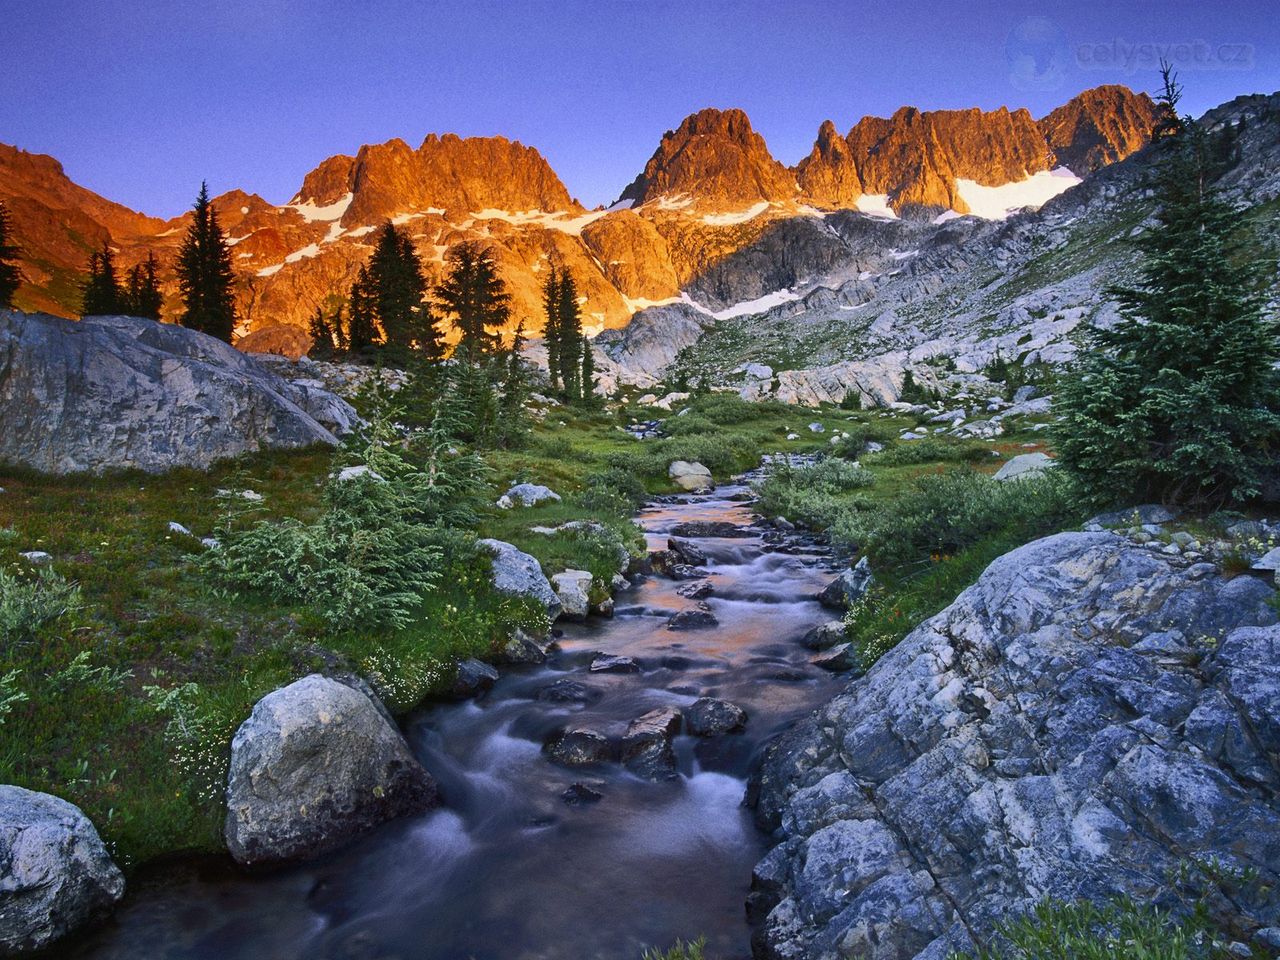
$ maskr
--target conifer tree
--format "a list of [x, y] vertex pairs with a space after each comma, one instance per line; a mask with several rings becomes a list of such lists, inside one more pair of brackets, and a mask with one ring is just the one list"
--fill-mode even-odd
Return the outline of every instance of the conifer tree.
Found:
[[159, 287], [157, 273], [157, 263], [153, 254], [149, 253], [146, 261], [131, 268], [127, 275], [124, 297], [124, 310], [128, 315], [160, 321], [163, 299]]
[[121, 286], [115, 269], [114, 254], [109, 245], [105, 242], [101, 251], [96, 251], [90, 255], [88, 277], [82, 286], [82, 316], [116, 315], [126, 312], [126, 294]]
[[460, 354], [456, 352], [450, 365], [440, 405], [449, 411], [448, 421], [453, 424], [457, 437], [478, 446], [488, 445], [495, 437], [498, 407], [495, 391], [494, 358], [490, 356], [479, 356], [470, 348]]
[[193, 210], [194, 216], [180, 249], [176, 270], [184, 307], [179, 319], [184, 326], [201, 331], [229, 343], [233, 336], [236, 320], [234, 301], [234, 277], [230, 250], [208, 195], [207, 184], [203, 183]]
[[307, 332], [312, 341], [308, 354], [312, 359], [323, 360], [330, 360], [334, 355], [334, 344], [332, 334], [329, 328], [327, 319], [322, 308], [317, 306], [308, 320]]
[[347, 340], [348, 336], [344, 305], [339, 303], [332, 307], [332, 312], [326, 312], [325, 306], [317, 306], [308, 321], [308, 334], [313, 341], [308, 354], [312, 359], [329, 360], [348, 349]]
[[589, 404], [594, 403], [595, 395], [595, 378], [594, 359], [592, 347], [590, 340], [584, 337], [582, 341], [582, 356], [580, 381], [583, 401]]
[[582, 395], [581, 380], [581, 364], [583, 344], [580, 309], [576, 282], [571, 272], [566, 269], [560, 273], [557, 319], [559, 338], [559, 368], [563, 394], [570, 399], [580, 399]]
[[1151, 139], [1155, 141], [1177, 136], [1184, 132], [1187, 125], [1177, 109], [1182, 96], [1182, 90], [1176, 79], [1170, 63], [1162, 58], [1160, 64], [1162, 83], [1162, 90], [1156, 97], [1157, 117], [1151, 133]]
[[361, 266], [350, 293], [349, 304], [349, 320], [347, 330], [347, 348], [353, 353], [359, 353], [374, 345], [378, 340], [377, 317], [377, 299], [375, 287], [367, 264]]
[[463, 243], [450, 250], [450, 271], [445, 280], [435, 288], [435, 295], [441, 314], [455, 325], [461, 334], [455, 357], [462, 356], [474, 362], [493, 353], [500, 343], [498, 334], [508, 322], [511, 298], [502, 279], [498, 275], [496, 265], [488, 251], [474, 243]]
[[427, 287], [420, 259], [413, 247], [412, 238], [388, 222], [381, 232], [368, 269], [376, 295], [376, 314], [386, 343], [390, 346], [419, 350], [429, 361], [443, 358], [443, 343], [424, 301]]
[[328, 323], [331, 339], [337, 352], [344, 354], [349, 351], [349, 326], [346, 314], [346, 306], [344, 302], [339, 302], [334, 305]]
[[1112, 328], [1093, 330], [1091, 348], [1059, 389], [1055, 408], [1062, 416], [1056, 437], [1062, 463], [1097, 501], [1115, 503], [1149, 501], [1214, 505], [1255, 496], [1265, 471], [1274, 471], [1280, 450], [1280, 375], [1274, 365], [1280, 355], [1276, 322], [1265, 311], [1263, 272], [1267, 266], [1245, 220], [1208, 190], [1207, 139], [1199, 126], [1186, 117], [1180, 134], [1167, 144], [1157, 184], [1158, 222], [1139, 243], [1144, 255], [1137, 287], [1113, 289], [1122, 317]]
[[505, 359], [505, 370], [497, 415], [497, 439], [503, 446], [510, 447], [518, 446], [528, 431], [525, 404], [529, 394], [522, 353], [525, 346], [524, 325], [522, 320], [514, 332], [512, 342]]
[[13, 243], [11, 216], [5, 203], [0, 200], [0, 309], [12, 308], [14, 296], [23, 277], [16, 263], [22, 251]]
[[542, 285], [543, 308], [545, 317], [544, 330], [544, 339], [547, 355], [549, 381], [553, 392], [558, 391], [561, 385], [560, 366], [561, 331], [559, 322], [560, 284], [558, 272], [553, 262], [549, 268], [548, 274]]

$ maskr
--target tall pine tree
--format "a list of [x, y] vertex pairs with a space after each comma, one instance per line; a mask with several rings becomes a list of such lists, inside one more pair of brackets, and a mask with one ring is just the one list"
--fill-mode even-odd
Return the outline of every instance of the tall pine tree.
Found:
[[308, 354], [312, 359], [329, 360], [348, 349], [348, 331], [344, 304], [339, 302], [326, 312], [325, 306], [317, 306], [308, 323], [308, 333], [312, 341]]
[[236, 321], [231, 253], [208, 195], [207, 184], [203, 183], [193, 210], [194, 216], [180, 249], [177, 265], [177, 274], [184, 307], [179, 319], [182, 325], [200, 331], [229, 343], [232, 338]]
[[593, 350], [589, 339], [584, 337], [582, 343], [581, 381], [582, 398], [584, 402], [592, 405], [595, 401], [595, 374]]
[[474, 243], [463, 243], [449, 252], [450, 267], [449, 276], [435, 288], [436, 300], [442, 315], [456, 326], [460, 333], [460, 340], [455, 355], [475, 361], [494, 353], [500, 344], [499, 333], [506, 325], [509, 319], [511, 297], [497, 271], [496, 265], [489, 251]]
[[348, 349], [354, 353], [365, 351], [378, 341], [377, 314], [377, 295], [375, 285], [370, 273], [369, 266], [366, 264], [361, 266], [350, 293], [349, 304], [349, 318], [347, 334]]
[[1181, 88], [1178, 84], [1170, 63], [1162, 58], [1160, 62], [1162, 81], [1162, 89], [1156, 98], [1156, 119], [1151, 132], [1151, 140], [1156, 141], [1178, 136], [1185, 132], [1187, 123], [1178, 111], [1179, 104], [1182, 94]]
[[525, 346], [524, 325], [522, 320], [514, 332], [511, 345], [505, 358], [505, 368], [501, 389], [501, 397], [498, 405], [496, 429], [498, 443], [506, 447], [515, 447], [521, 443], [528, 431], [527, 415], [525, 409], [525, 404], [528, 398], [528, 387], [525, 365], [522, 355]]
[[131, 316], [142, 317], [160, 321], [163, 298], [159, 288], [157, 273], [157, 263], [153, 254], [149, 253], [146, 261], [131, 268], [128, 273], [124, 294], [124, 312]]
[[429, 361], [443, 358], [444, 346], [425, 302], [427, 283], [423, 274], [421, 261], [413, 247], [412, 238], [388, 222], [382, 230], [369, 265], [369, 271], [375, 293], [377, 319], [387, 345], [408, 349], [418, 349]]
[[[1091, 349], [1059, 389], [1055, 409], [1063, 416], [1055, 434], [1061, 461], [1097, 501], [1119, 503], [1156, 499], [1164, 502], [1215, 505], [1255, 496], [1265, 471], [1275, 471], [1280, 453], [1280, 373], [1274, 367], [1280, 356], [1276, 322], [1266, 314], [1264, 272], [1268, 265], [1244, 219], [1209, 190], [1209, 145], [1202, 129], [1187, 117], [1178, 135], [1168, 138], [1157, 185], [1157, 223], [1140, 243], [1144, 255], [1138, 286], [1111, 291], [1120, 304], [1121, 319], [1111, 328], [1093, 330]], [[1176, 86], [1169, 77], [1165, 101], [1176, 106]]]
[[559, 370], [563, 394], [570, 399], [578, 399], [582, 396], [581, 387], [581, 366], [583, 343], [580, 306], [578, 302], [578, 292], [573, 274], [566, 269], [561, 272], [558, 294], [557, 320], [559, 335]]
[[4, 202], [0, 200], [0, 309], [12, 308], [15, 294], [21, 282], [22, 276], [17, 264], [21, 251], [13, 242], [11, 216]]
[[116, 315], [126, 312], [126, 297], [116, 272], [113, 252], [108, 243], [104, 243], [102, 250], [91, 253], [89, 262], [88, 277], [82, 286], [82, 316]]
[[560, 300], [560, 285], [559, 274], [554, 263], [551, 263], [542, 287], [543, 308], [545, 320], [543, 337], [547, 355], [549, 381], [553, 392], [558, 391], [560, 387], [560, 355], [561, 333], [559, 320]]

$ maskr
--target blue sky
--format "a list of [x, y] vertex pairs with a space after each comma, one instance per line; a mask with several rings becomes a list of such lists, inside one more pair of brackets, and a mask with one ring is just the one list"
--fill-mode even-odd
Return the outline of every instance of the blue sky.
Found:
[[1280, 21], [1274, 2], [1113, 2], [863, 3], [852, 0], [457, 0], [91, 0], [0, 0], [5, 56], [0, 59], [0, 141], [59, 157], [71, 178], [115, 200], [156, 215], [173, 216], [187, 207], [203, 177], [216, 193], [238, 186], [278, 203], [290, 199], [305, 173], [325, 157], [398, 136], [416, 146], [428, 132], [507, 136], [537, 147], [585, 205], [610, 202], [642, 167], [664, 131], [701, 106], [743, 107], [780, 161], [794, 163], [809, 150], [820, 122], [830, 117], [843, 132], [865, 114], [887, 115], [903, 103], [925, 108], [1027, 106], [1038, 117], [1083, 88], [1113, 81], [1149, 91], [1159, 82], [1154, 62], [1162, 51], [1176, 62], [1187, 91], [1184, 105], [1195, 113], [1238, 94], [1280, 90]]

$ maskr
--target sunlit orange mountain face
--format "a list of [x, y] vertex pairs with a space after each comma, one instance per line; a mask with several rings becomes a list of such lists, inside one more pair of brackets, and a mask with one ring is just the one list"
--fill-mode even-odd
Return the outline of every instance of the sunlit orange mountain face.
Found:
[[[571, 270], [577, 279], [589, 330], [622, 327], [639, 308], [675, 300], [707, 270], [780, 220], [851, 208], [882, 218], [943, 219], [966, 214], [994, 219], [1019, 206], [1042, 203], [1089, 173], [1131, 154], [1146, 143], [1156, 111], [1150, 97], [1113, 84], [1085, 91], [1038, 120], [1025, 109], [926, 111], [904, 106], [888, 118], [864, 117], [843, 135], [830, 120], [822, 124], [810, 153], [790, 168], [775, 158], [742, 110], [703, 109], [663, 135], [651, 159], [611, 206], [587, 211], [536, 148], [502, 138], [429, 134], [416, 148], [398, 138], [325, 159], [306, 175], [294, 198], [280, 206], [239, 188], [216, 197], [213, 204], [232, 245], [242, 335], [283, 324], [303, 326], [316, 307], [346, 295], [381, 225], [391, 221], [408, 231], [433, 280], [440, 276], [450, 247], [474, 239], [488, 244], [513, 295], [512, 322], [540, 329], [539, 275], [552, 261]], [[128, 209], [72, 182], [56, 159], [0, 144], [0, 196], [11, 210], [26, 279], [16, 298], [19, 308], [78, 316], [81, 280], [90, 253], [107, 242], [125, 268], [155, 253], [162, 266], [169, 316], [178, 308], [171, 266], [190, 216], [165, 221]]]

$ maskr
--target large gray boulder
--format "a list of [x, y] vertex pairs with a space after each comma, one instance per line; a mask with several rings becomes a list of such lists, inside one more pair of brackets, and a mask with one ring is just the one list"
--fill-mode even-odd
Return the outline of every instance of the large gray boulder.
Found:
[[621, 744], [621, 760], [633, 773], [650, 780], [674, 779], [677, 775], [676, 758], [673, 747], [674, 737], [680, 733], [683, 721], [682, 713], [678, 708], [667, 706], [653, 709], [630, 723]]
[[846, 568], [819, 593], [818, 600], [824, 606], [834, 609], [848, 609], [860, 602], [870, 588], [874, 580], [867, 558], [862, 556], [853, 568]]
[[1217, 858], [1226, 868], [1257, 869], [1253, 895], [1230, 902], [1210, 884], [1201, 894], [1207, 910], [1248, 930], [1273, 925], [1280, 905], [1280, 638], [1273, 588], [1254, 576], [1226, 579], [1209, 564], [1186, 566], [1109, 533], [1067, 533], [1035, 542], [997, 559], [948, 609], [921, 625], [840, 696], [784, 736], [766, 758], [756, 784], [758, 821], [780, 842], [755, 871], [755, 908], [769, 913], [757, 935], [757, 956], [769, 958], [927, 958], [939, 960], [1045, 897], [1102, 901], [1121, 894], [1176, 909], [1168, 877], [1187, 862]]
[[95, 828], [77, 806], [54, 796], [4, 784], [0, 789], [0, 956], [42, 949], [109, 909], [123, 896], [126, 881], [108, 855]]
[[414, 757], [400, 732], [366, 691], [314, 673], [260, 699], [233, 738], [224, 836], [233, 859], [247, 867], [306, 860], [338, 847], [387, 820], [429, 809], [437, 802], [436, 784]]
[[594, 339], [599, 353], [597, 367], [601, 374], [601, 387], [611, 390], [621, 383], [650, 386], [656, 382], [682, 349], [698, 342], [715, 319], [690, 304], [677, 303], [640, 310], [622, 329], [604, 331]]
[[477, 540], [477, 547], [487, 553], [492, 559], [492, 582], [497, 591], [511, 595], [530, 597], [543, 605], [550, 620], [554, 622], [562, 611], [562, 601], [544, 574], [537, 559], [504, 541], [489, 538]]
[[994, 480], [1001, 481], [1024, 479], [1037, 476], [1054, 467], [1056, 462], [1044, 453], [1036, 452], [1015, 456], [1003, 464], [993, 477]]
[[590, 571], [569, 569], [555, 575], [550, 580], [562, 606], [561, 615], [564, 619], [574, 621], [584, 621], [590, 612], [590, 593], [594, 578]]
[[337, 443], [337, 435], [351, 429], [359, 420], [351, 406], [321, 388], [292, 384], [220, 340], [179, 326], [130, 317], [89, 317], [79, 322], [43, 315], [0, 310], [0, 462], [58, 474], [132, 468], [154, 473], [177, 467], [205, 467], [218, 460], [253, 451]]
[[517, 507], [531, 507], [546, 502], [559, 502], [562, 497], [546, 486], [529, 483], [521, 483], [513, 486], [497, 500], [496, 505], [502, 509], [511, 509]]
[[671, 463], [668, 470], [668, 476], [674, 484], [683, 490], [691, 492], [704, 492], [714, 487], [714, 482], [709, 469], [701, 463], [678, 460]]

